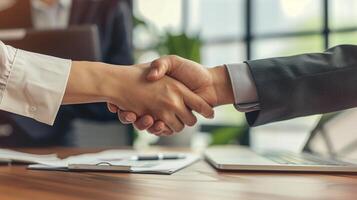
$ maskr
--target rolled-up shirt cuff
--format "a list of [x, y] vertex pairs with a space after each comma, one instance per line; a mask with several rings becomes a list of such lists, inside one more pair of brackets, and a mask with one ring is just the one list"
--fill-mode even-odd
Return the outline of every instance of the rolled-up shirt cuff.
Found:
[[260, 109], [258, 99], [256, 87], [252, 78], [251, 73], [247, 64], [243, 63], [239, 63], [241, 64], [228, 64], [226, 65], [230, 78], [233, 90], [235, 101], [235, 107], [238, 111], [243, 112], [250, 112], [255, 111]]
[[9, 75], [3, 93], [0, 104], [0, 109], [17, 114], [32, 118], [38, 121], [52, 125], [53, 125], [64, 95], [71, 68], [71, 60], [62, 59], [21, 50], [17, 50], [13, 62], [11, 66]]

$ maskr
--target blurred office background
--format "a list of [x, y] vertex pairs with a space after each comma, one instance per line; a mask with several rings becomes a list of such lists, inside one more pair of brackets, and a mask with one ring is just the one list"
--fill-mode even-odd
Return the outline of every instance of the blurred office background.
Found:
[[[149, 29], [144, 26], [135, 26], [134, 31], [134, 45], [141, 53], [136, 57], [138, 61], [147, 61], [158, 56], [160, 52], [150, 48], [157, 43], [157, 37], [151, 36], [159, 34], [162, 38], [185, 34], [187, 37], [195, 39], [199, 35], [200, 47], [200, 61], [207, 67], [215, 66], [224, 63], [235, 63], [250, 59], [283, 56], [311, 52], [318, 52], [338, 44], [357, 44], [357, 0], [233, 0], [175, 0], [171, 1], [159, 0], [136, 0], [134, 4], [134, 16], [147, 23]], [[241, 135], [248, 134], [244, 130], [245, 123], [244, 115], [235, 111], [232, 105], [216, 108], [216, 117], [213, 121], [200, 118], [199, 127], [186, 130], [195, 134], [192, 138], [191, 145], [197, 146], [215, 143], [226, 143], [235, 142], [238, 137], [241, 143], [248, 143], [255, 148], [277, 148], [298, 151], [306, 139], [307, 134], [315, 125], [320, 116], [310, 116], [272, 124], [250, 129], [248, 138]], [[162, 143], [169, 143], [173, 140], [164, 138]], [[188, 137], [189, 134], [185, 133], [177, 137]], [[210, 134], [199, 133], [201, 131], [210, 132]]]
[[[129, 44], [133, 45], [132, 55], [136, 63], [150, 61], [162, 55], [169, 54], [176, 54], [203, 63], [207, 68], [222, 64], [237, 63], [249, 59], [283, 56], [311, 52], [319, 52], [329, 47], [346, 43], [357, 44], [357, 0], [169, 0], [127, 0], [120, 3], [118, 12], [122, 12], [124, 16], [122, 21], [115, 23], [125, 23], [126, 36], [118, 33], [118, 38], [125, 37]], [[316, 124], [320, 116], [310, 116], [248, 129], [245, 121], [244, 114], [237, 112], [232, 105], [216, 107], [216, 118], [210, 121], [199, 116], [199, 123], [194, 127], [186, 128], [183, 132], [173, 137], [159, 138], [143, 132], [136, 132], [130, 127], [121, 125], [115, 120], [105, 121], [76, 118], [71, 123], [72, 128], [69, 137], [71, 142], [64, 145], [85, 146], [103, 146], [110, 147], [114, 146], [131, 145], [138, 147], [143, 147], [154, 144], [181, 146], [191, 146], [197, 148], [203, 148], [208, 145], [215, 144], [241, 143], [260, 149], [264, 148], [287, 149], [293, 151], [299, 150], [304, 142], [308, 133]]]

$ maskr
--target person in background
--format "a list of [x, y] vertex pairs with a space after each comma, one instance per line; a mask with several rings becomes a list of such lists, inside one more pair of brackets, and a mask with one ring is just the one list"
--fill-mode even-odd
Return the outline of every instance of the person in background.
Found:
[[[32, 24], [33, 28], [38, 29], [62, 29], [74, 25], [80, 25], [93, 24], [97, 25], [99, 32], [102, 55], [102, 61], [106, 63], [118, 65], [129, 65], [133, 63], [130, 29], [131, 31], [131, 17], [129, 8], [125, 1], [113, 0], [30, 0], [31, 10], [31, 14]], [[27, 146], [70, 145], [72, 141], [69, 140], [67, 136], [71, 132], [74, 120], [78, 118], [100, 122], [105, 122], [112, 121], [117, 119], [115, 115], [108, 112], [104, 103], [62, 106], [59, 111], [54, 125], [52, 126], [37, 122], [31, 119], [17, 115], [0, 111], [0, 124], [11, 124], [11, 127], [7, 126], [0, 127], [4, 134], [9, 136], [2, 139], [0, 144], [5, 145]], [[17, 133], [13, 136], [7, 133], [11, 131]]]

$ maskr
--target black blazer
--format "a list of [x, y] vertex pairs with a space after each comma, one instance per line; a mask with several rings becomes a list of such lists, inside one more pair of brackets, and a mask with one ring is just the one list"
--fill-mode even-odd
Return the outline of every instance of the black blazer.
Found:
[[275, 58], [247, 61], [253, 77], [257, 89], [258, 97], [260, 104], [260, 111], [251, 112], [246, 114], [249, 125], [256, 126], [271, 122], [289, 119], [302, 116], [332, 112], [357, 106], [357, 46], [353, 45], [341, 45], [332, 48], [322, 53], [312, 53], [286, 57]]

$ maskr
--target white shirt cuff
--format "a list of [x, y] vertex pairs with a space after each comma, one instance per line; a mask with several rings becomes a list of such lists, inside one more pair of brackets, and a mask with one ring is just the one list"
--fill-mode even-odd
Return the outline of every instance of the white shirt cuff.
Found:
[[254, 111], [259, 110], [259, 106], [257, 93], [255, 85], [249, 69], [248, 65], [244, 63], [239, 63], [241, 64], [230, 64], [226, 65], [230, 78], [233, 90], [235, 101], [235, 106], [238, 111], [245, 112], [250, 112]]
[[62, 101], [66, 87], [71, 67], [71, 60], [62, 59], [54, 57], [33, 53], [21, 50], [15, 50], [14, 48], [7, 46], [9, 51], [16, 52], [10, 70], [6, 85], [5, 86], [0, 103], [0, 109], [17, 114], [36, 119], [38, 121], [52, 125], [53, 124]]

